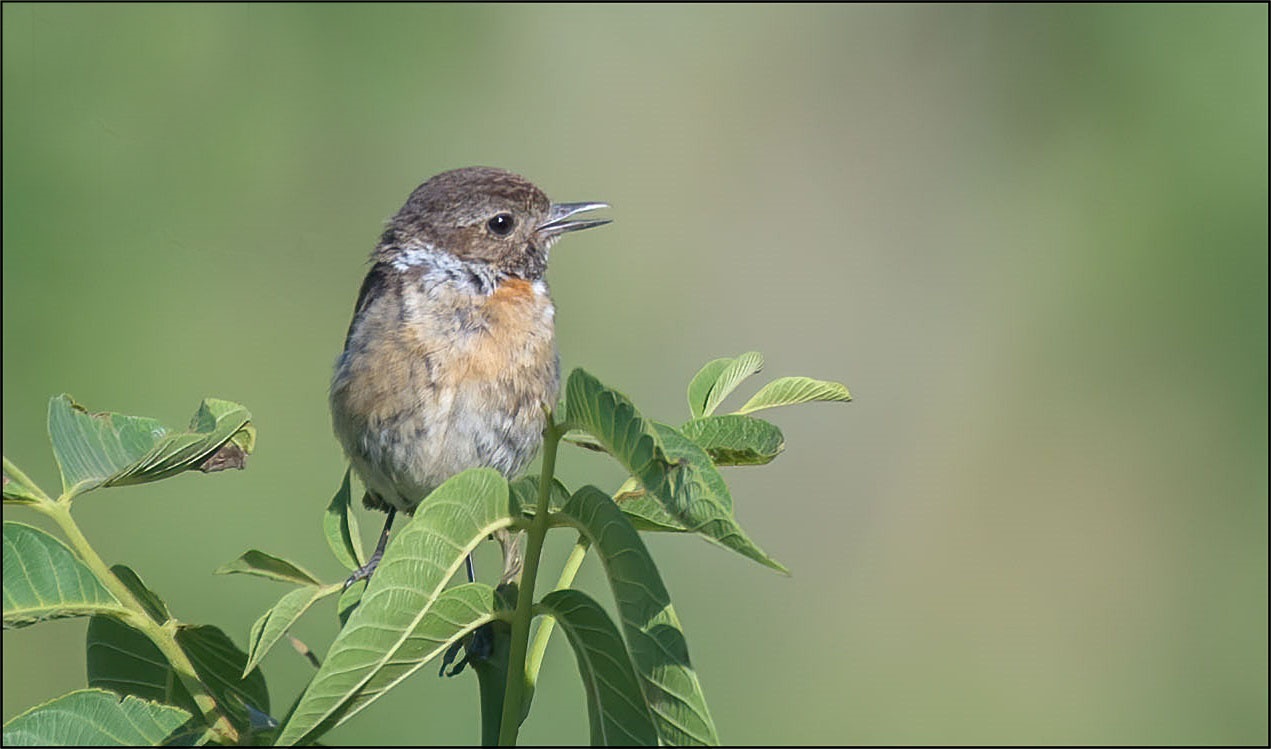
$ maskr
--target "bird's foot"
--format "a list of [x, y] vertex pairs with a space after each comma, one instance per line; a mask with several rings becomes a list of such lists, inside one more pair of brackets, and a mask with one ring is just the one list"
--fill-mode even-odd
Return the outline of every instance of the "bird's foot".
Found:
[[352, 573], [346, 580], [343, 587], [346, 590], [359, 580], [368, 580], [374, 572], [383, 556], [390, 533], [391, 528], [396, 512], [396, 508], [390, 508], [387, 518], [375, 550], [366, 563]]
[[383, 554], [382, 549], [379, 549], [369, 558], [365, 564], [353, 572], [345, 581], [343, 587], [346, 590], [355, 583], [361, 580], [368, 580], [377, 568]]

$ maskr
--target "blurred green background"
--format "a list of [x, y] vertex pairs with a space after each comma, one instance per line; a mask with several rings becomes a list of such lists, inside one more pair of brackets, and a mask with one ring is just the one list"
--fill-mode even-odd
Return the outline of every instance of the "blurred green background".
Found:
[[[756, 348], [767, 356], [766, 378], [797, 373], [846, 382], [857, 400], [770, 412], [787, 436], [787, 452], [769, 467], [728, 472], [742, 525], [794, 574], [788, 579], [693, 538], [651, 538], [723, 740], [740, 743], [1264, 743], [1268, 740], [1267, 579], [1267, 7], [1023, 7], [3, 6], [3, 451], [47, 488], [58, 484], [44, 429], [47, 398], [66, 391], [91, 408], [147, 415], [183, 425], [204, 395], [235, 399], [252, 409], [261, 439], [248, 470], [91, 494], [76, 508], [106, 561], [132, 564], [183, 620], [220, 625], [242, 645], [252, 622], [285, 588], [209, 573], [250, 546], [286, 555], [332, 580], [342, 573], [321, 540], [320, 517], [345, 468], [330, 431], [325, 392], [370, 250], [384, 221], [424, 178], [459, 165], [492, 164], [525, 174], [558, 200], [608, 200], [615, 224], [558, 245], [551, 270], [564, 367], [584, 365], [663, 421], [686, 417], [684, 386], [705, 360]], [[470, 743], [478, 740], [475, 679], [438, 680], [432, 667], [328, 737], [330, 743]], [[67, 620], [4, 634], [4, 718], [84, 684], [83, 620]], [[585, 742], [584, 698], [567, 645], [556, 637], [524, 742]], [[285, 711], [311, 671], [282, 645], [264, 662], [277, 713]], [[598, 457], [568, 452], [561, 471], [566, 482], [614, 486], [619, 473]], [[335, 632], [330, 601], [295, 629], [320, 654]], [[609, 602], [591, 559], [581, 582]], [[554, 568], [568, 549], [564, 537], [549, 548]]]

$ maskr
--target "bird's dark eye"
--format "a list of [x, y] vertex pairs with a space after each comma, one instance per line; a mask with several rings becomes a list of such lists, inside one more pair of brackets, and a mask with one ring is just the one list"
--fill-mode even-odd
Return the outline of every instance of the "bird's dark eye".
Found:
[[489, 230], [497, 236], [504, 237], [510, 234], [514, 228], [515, 224], [515, 220], [511, 214], [507, 213], [501, 213], [490, 219], [487, 223]]

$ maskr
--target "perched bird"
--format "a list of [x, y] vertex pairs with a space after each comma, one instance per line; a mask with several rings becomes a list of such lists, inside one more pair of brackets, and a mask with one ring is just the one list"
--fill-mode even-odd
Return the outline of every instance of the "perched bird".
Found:
[[545, 423], [544, 405], [554, 406], [559, 390], [559, 361], [554, 334], [554, 307], [545, 278], [550, 248], [565, 233], [610, 223], [608, 219], [570, 220], [579, 213], [609, 206], [595, 202], [553, 204], [539, 188], [519, 175], [489, 167], [471, 167], [440, 173], [417, 187], [389, 223], [371, 255], [372, 266], [363, 281], [341, 355], [336, 363], [329, 396], [335, 434], [366, 489], [364, 505], [389, 513], [374, 556], [349, 582], [369, 576], [381, 557], [396, 511], [412, 512], [439, 483], [470, 467], [492, 467], [510, 478], [525, 468], [539, 448]]

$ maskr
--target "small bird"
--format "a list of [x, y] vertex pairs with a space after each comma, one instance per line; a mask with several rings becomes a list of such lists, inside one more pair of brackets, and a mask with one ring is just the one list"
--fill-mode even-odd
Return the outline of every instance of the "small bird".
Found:
[[[542, 190], [521, 176], [490, 167], [470, 167], [440, 173], [417, 187], [389, 223], [371, 255], [371, 267], [362, 284], [340, 358], [335, 365], [329, 396], [335, 434], [365, 487], [364, 506], [389, 513], [377, 547], [368, 564], [349, 578], [349, 583], [369, 576], [381, 557], [397, 510], [411, 513], [441, 482], [470, 467], [491, 467], [510, 478], [525, 468], [541, 445], [546, 406], [554, 406], [559, 392], [559, 361], [554, 332], [554, 307], [545, 278], [550, 248], [564, 233], [609, 224], [609, 219], [571, 220], [576, 214], [609, 206], [601, 202], [551, 203]], [[468, 576], [474, 576], [469, 556]]]

